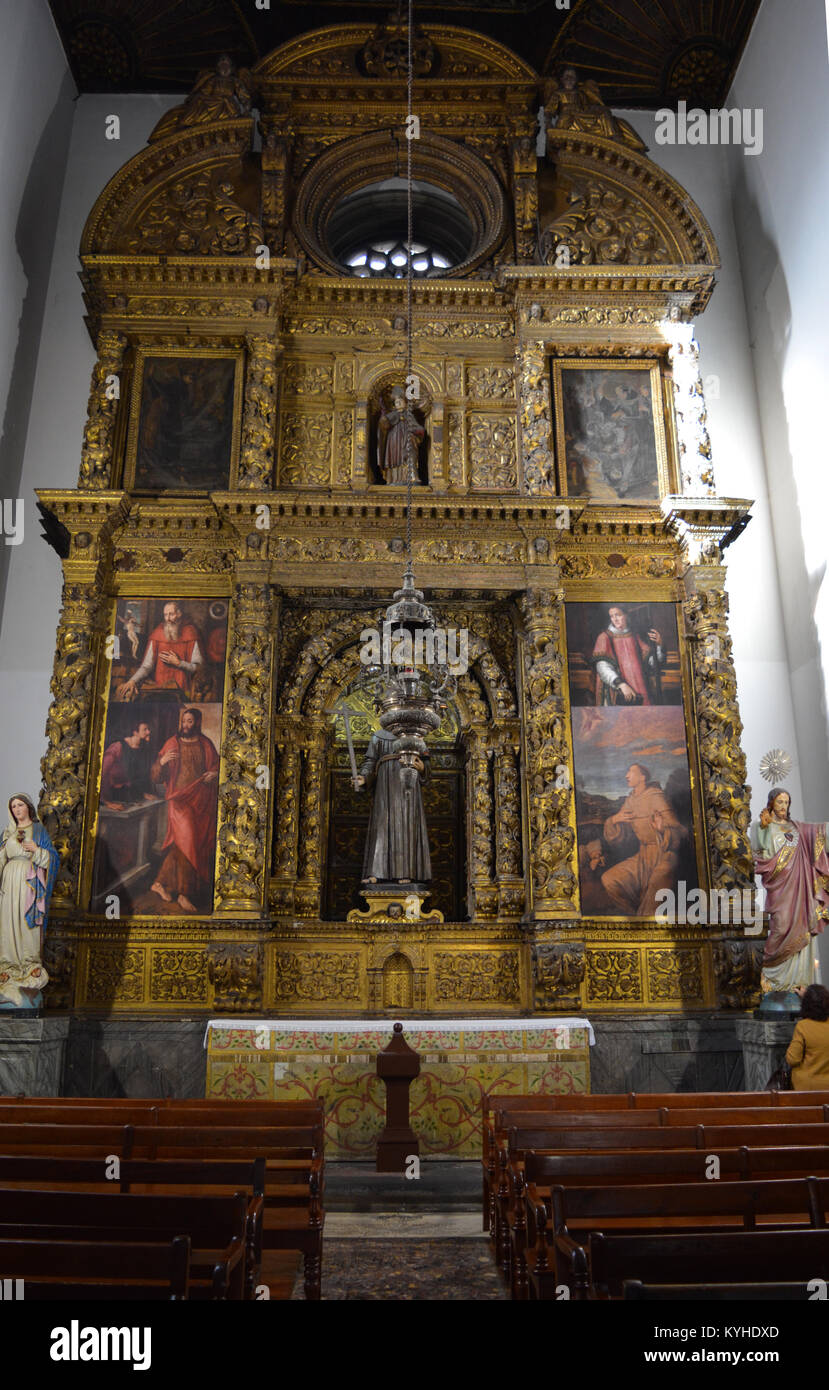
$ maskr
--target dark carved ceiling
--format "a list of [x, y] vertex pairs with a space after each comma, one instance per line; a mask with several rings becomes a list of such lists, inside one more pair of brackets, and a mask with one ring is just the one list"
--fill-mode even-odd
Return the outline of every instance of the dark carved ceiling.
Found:
[[[577, 68], [581, 77], [597, 81], [608, 105], [657, 108], [683, 100], [706, 107], [722, 105], [761, 0], [571, 0], [567, 9], [555, 0], [443, 0], [437, 5], [416, 0], [416, 20], [423, 24], [449, 22], [475, 30], [507, 45], [532, 66], [547, 73], [566, 60]], [[313, 0], [270, 0], [269, 9], [257, 8], [255, 0], [49, 0], [79, 89], [84, 92], [189, 92], [200, 69], [212, 68], [221, 52], [228, 52], [240, 66], [249, 66], [282, 43], [306, 31], [333, 24], [384, 19], [391, 8], [389, 0], [343, 0], [328, 4]]]

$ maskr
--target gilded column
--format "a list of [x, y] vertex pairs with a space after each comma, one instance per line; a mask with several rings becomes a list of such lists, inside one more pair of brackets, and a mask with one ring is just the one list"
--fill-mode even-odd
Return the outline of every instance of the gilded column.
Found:
[[274, 811], [274, 833], [276, 848], [274, 859], [274, 876], [270, 896], [271, 906], [275, 912], [292, 913], [294, 909], [294, 895], [298, 871], [298, 848], [301, 762], [301, 719], [296, 716], [281, 716], [276, 721], [275, 744], [279, 759], [279, 766]]
[[276, 419], [277, 359], [280, 349], [272, 336], [249, 335], [246, 339], [247, 360], [238, 487], [269, 491], [273, 488], [275, 475], [274, 462]]
[[97, 582], [78, 582], [65, 572], [61, 611], [56, 639], [56, 651], [51, 684], [52, 702], [47, 719], [46, 734], [49, 746], [41, 761], [41, 771], [44, 790], [40, 803], [39, 814], [60, 857], [59, 871], [53, 895], [54, 906], [79, 907], [79, 875], [90, 736], [95, 692], [95, 653], [101, 609], [100, 587]]
[[698, 743], [702, 767], [702, 783], [712, 888], [754, 888], [753, 860], [748, 835], [750, 820], [750, 789], [746, 784], [746, 760], [740, 743], [743, 729], [738, 709], [736, 677], [728, 628], [728, 597], [724, 589], [725, 572], [722, 566], [691, 567], [685, 574], [686, 594], [684, 608], [692, 662]]
[[529, 835], [528, 898], [534, 919], [578, 913], [577, 888], [574, 870], [575, 836], [571, 756], [565, 729], [563, 629], [563, 591], [531, 588], [521, 597], [521, 610], [524, 627], [521, 641], [523, 673], [523, 729]]
[[99, 333], [97, 342], [98, 356], [92, 375], [87, 418], [84, 434], [79, 482], [79, 488], [102, 491], [110, 488], [112, 483], [113, 448], [115, 428], [120, 398], [120, 373], [128, 340], [123, 334], [105, 329]]
[[540, 342], [523, 344], [516, 354], [516, 373], [519, 397], [519, 408], [524, 489], [531, 494], [556, 493], [554, 460], [550, 446], [552, 419], [548, 364], [543, 346]]
[[520, 733], [517, 725], [514, 730], [505, 729], [499, 732], [495, 749], [495, 763], [496, 872], [498, 885], [498, 902], [499, 916], [520, 916], [523, 911], [525, 899], [522, 860], [518, 759], [520, 744]]
[[264, 863], [271, 769], [270, 718], [274, 640], [274, 595], [270, 586], [262, 582], [243, 582], [236, 584], [233, 607], [232, 643], [229, 653], [225, 732], [222, 753], [223, 780], [219, 790], [219, 816], [216, 911], [259, 913], [264, 905]]
[[469, 916], [474, 919], [488, 918], [496, 915], [498, 896], [493, 877], [493, 804], [488, 753], [486, 727], [472, 725], [468, 733], [468, 740], [469, 836]]
[[320, 722], [307, 733], [303, 761], [298, 874], [295, 896], [296, 911], [302, 917], [319, 917], [321, 909], [321, 882], [323, 815], [323, 794], [328, 740], [331, 730]]
[[535, 141], [529, 133], [512, 141], [512, 164], [516, 249], [517, 261], [532, 263], [536, 257], [538, 233], [537, 159]]

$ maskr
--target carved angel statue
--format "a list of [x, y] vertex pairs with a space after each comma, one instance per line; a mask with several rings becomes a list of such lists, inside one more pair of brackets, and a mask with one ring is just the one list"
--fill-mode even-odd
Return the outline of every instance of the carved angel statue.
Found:
[[192, 90], [183, 103], [166, 113], [157, 124], [150, 137], [150, 143], [168, 136], [183, 128], [228, 119], [237, 119], [250, 115], [252, 96], [252, 78], [248, 69], [238, 69], [232, 59], [226, 54], [220, 57], [214, 71], [204, 70], [199, 74]]
[[414, 483], [419, 482], [417, 454], [426, 430], [417, 421], [412, 408], [408, 406], [401, 392], [397, 392], [393, 399], [393, 409], [387, 410], [382, 402], [377, 434], [377, 465], [382, 477], [388, 484], [407, 484], [410, 468]]
[[629, 123], [613, 115], [603, 101], [597, 83], [590, 81], [579, 82], [575, 68], [563, 67], [557, 78], [550, 78], [544, 85], [543, 100], [547, 125], [559, 130], [571, 130], [619, 141], [639, 152], [644, 152], [647, 148]]

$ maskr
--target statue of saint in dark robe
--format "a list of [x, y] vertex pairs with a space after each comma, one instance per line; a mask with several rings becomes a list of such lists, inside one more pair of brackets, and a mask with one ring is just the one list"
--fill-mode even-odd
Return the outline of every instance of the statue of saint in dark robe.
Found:
[[428, 761], [417, 759], [415, 767], [404, 767], [394, 752], [395, 736], [381, 728], [373, 734], [355, 784], [358, 789], [364, 786], [374, 791], [363, 864], [362, 883], [427, 883], [431, 881], [431, 865], [421, 785], [429, 776]]

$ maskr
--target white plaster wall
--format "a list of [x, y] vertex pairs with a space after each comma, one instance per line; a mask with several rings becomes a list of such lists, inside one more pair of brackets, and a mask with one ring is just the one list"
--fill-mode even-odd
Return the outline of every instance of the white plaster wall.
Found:
[[[78, 253], [84, 223], [97, 197], [113, 174], [143, 146], [160, 116], [180, 99], [165, 96], [82, 96], [62, 116], [71, 123], [54, 245], [36, 363], [31, 411], [28, 418], [19, 490], [15, 495], [26, 499], [26, 529], [23, 544], [9, 548], [9, 567], [0, 631], [0, 710], [17, 712], [12, 722], [14, 737], [5, 739], [0, 759], [0, 787], [27, 790], [37, 798], [40, 785], [40, 760], [45, 750], [44, 734], [50, 699], [50, 682], [61, 589], [60, 562], [40, 536], [33, 489], [40, 487], [73, 488], [77, 483], [94, 351], [85, 325]], [[112, 113], [120, 117], [120, 140], [106, 139], [106, 117]], [[32, 53], [26, 80], [33, 89], [41, 83], [36, 57]], [[18, 16], [21, 6], [12, 0], [0, 0], [0, 16], [7, 8]], [[5, 123], [2, 145], [5, 149], [12, 125]], [[21, 8], [28, 12], [30, 0]]]
[[796, 750], [781, 739], [775, 741], [799, 754], [801, 796], [796, 797], [795, 815], [808, 820], [829, 819], [829, 580], [825, 574], [829, 552], [829, 443], [825, 421], [829, 387], [826, 316], [829, 309], [829, 262], [826, 247], [829, 202], [829, 10], [823, 0], [763, 0], [728, 102], [732, 106], [763, 111], [764, 139], [762, 154], [746, 159], [733, 151], [731, 161], [734, 215], [745, 290], [752, 360], [757, 386], [796, 729]]
[[[0, 0], [0, 191], [0, 501], [9, 504], [8, 519], [23, 523], [24, 542], [17, 547], [0, 538], [0, 605], [13, 559], [31, 544], [35, 526], [33, 508], [15, 505], [24, 494], [21, 482], [25, 444], [34, 403], [33, 393], [73, 109], [75, 89], [46, 0]], [[0, 806], [14, 789], [38, 789], [37, 761], [16, 759], [14, 749], [25, 740], [34, 750], [36, 736], [28, 717], [24, 673], [22, 685], [4, 680], [0, 686], [0, 703], [12, 732], [0, 757]], [[37, 592], [27, 597], [28, 632], [19, 633], [16, 652], [0, 647], [0, 668], [25, 673], [31, 665], [31, 635], [38, 623]], [[53, 618], [48, 602], [40, 617], [46, 631]]]

